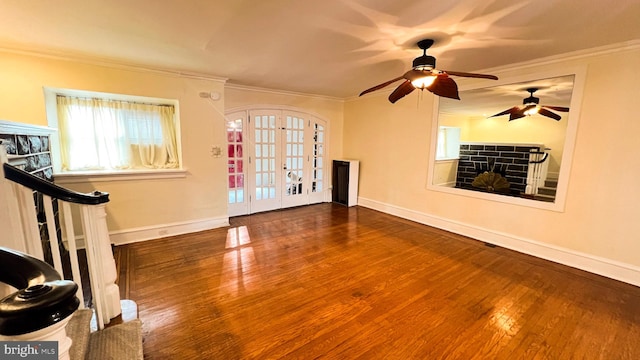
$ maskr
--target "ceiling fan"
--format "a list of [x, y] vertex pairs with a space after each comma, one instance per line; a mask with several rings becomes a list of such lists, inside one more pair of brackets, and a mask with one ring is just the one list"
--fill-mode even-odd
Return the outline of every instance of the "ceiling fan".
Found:
[[443, 70], [437, 70], [435, 67], [436, 59], [432, 56], [426, 54], [427, 49], [433, 45], [434, 40], [430, 39], [424, 39], [417, 43], [418, 47], [423, 50], [423, 55], [418, 57], [413, 60], [413, 67], [403, 75], [363, 91], [359, 96], [381, 89], [397, 81], [404, 79], [403, 83], [398, 86], [389, 96], [389, 102], [394, 103], [414, 90], [418, 89], [422, 90], [426, 89], [439, 96], [455, 99], [459, 99], [457, 84], [448, 76], [451, 75], [464, 77], [483, 78], [497, 80], [497, 76], [491, 75]]
[[560, 121], [561, 116], [547, 109], [563, 112], [568, 112], [570, 108], [566, 107], [539, 105], [539, 98], [532, 96], [539, 88], [529, 88], [525, 90], [530, 93], [530, 97], [523, 99], [523, 106], [516, 106], [489, 117], [494, 117], [509, 114], [509, 121], [524, 117], [533, 115], [537, 113], [544, 116], [549, 117], [555, 120]]

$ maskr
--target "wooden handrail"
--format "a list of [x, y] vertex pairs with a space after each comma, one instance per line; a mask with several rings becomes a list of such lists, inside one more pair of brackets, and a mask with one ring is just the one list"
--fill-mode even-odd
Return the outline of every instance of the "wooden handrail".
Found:
[[3, 165], [5, 178], [20, 184], [24, 186], [54, 198], [60, 199], [72, 203], [90, 205], [96, 205], [109, 202], [109, 194], [105, 192], [96, 191], [92, 193], [82, 193], [67, 189], [33, 175], [5, 162]]

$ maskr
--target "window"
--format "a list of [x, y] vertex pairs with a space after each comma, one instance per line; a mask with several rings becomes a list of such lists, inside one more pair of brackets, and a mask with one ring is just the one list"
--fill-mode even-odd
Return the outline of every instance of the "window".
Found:
[[231, 204], [240, 203], [244, 202], [244, 179], [245, 173], [244, 169], [243, 144], [243, 118], [235, 118], [237, 119], [227, 121], [228, 170], [228, 203]]
[[460, 143], [460, 137], [461, 129], [456, 127], [452, 127], [440, 126], [438, 129], [438, 133], [436, 155], [436, 160], [454, 159], [459, 157]]
[[[75, 92], [71, 94], [54, 92], [55, 100], [48, 99], [48, 109], [55, 102], [55, 121], [49, 121], [57, 126], [59, 134], [59, 172], [110, 172], [167, 169], [177, 169], [181, 168], [178, 143], [178, 126], [175, 102], [136, 97], [119, 96], [112, 94]], [[54, 112], [48, 111], [50, 119]]]
[[313, 169], [312, 182], [313, 180], [311, 191], [314, 192], [321, 192], [324, 190], [323, 185], [323, 160], [325, 156], [324, 151], [324, 134], [325, 130], [323, 125], [316, 123], [314, 125], [313, 149]]

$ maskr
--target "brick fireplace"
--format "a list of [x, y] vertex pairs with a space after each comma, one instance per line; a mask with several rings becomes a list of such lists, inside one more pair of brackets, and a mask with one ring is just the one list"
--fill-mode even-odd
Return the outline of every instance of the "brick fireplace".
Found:
[[525, 192], [527, 188], [531, 151], [544, 151], [545, 147], [541, 144], [516, 144], [494, 143], [479, 143], [467, 142], [460, 144], [460, 156], [457, 170], [456, 187], [465, 189], [478, 190], [471, 185], [476, 176], [486, 171], [492, 170], [506, 178], [510, 185], [510, 194], [517, 196]]

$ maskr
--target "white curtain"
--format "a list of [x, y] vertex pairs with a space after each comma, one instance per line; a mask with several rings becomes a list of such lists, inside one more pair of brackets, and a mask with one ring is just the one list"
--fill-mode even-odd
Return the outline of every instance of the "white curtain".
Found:
[[123, 101], [92, 98], [81, 98], [65, 96], [57, 96], [58, 121], [61, 146], [62, 171], [83, 170], [144, 169], [179, 168], [174, 109], [173, 105], [162, 105], [146, 104]]

